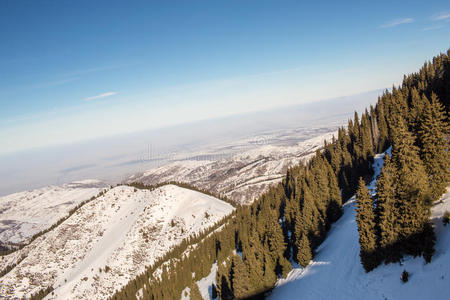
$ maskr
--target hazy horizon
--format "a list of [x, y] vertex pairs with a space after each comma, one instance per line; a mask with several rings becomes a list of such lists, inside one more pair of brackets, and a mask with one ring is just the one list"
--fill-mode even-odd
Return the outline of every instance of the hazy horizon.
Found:
[[[88, 140], [70, 144], [34, 149], [0, 156], [0, 163], [3, 167], [0, 171], [0, 195], [37, 188], [48, 185], [58, 185], [84, 179], [97, 179], [104, 180], [112, 184], [120, 181], [135, 173], [176, 160], [193, 153], [233, 155], [233, 149], [223, 149], [242, 140], [251, 143], [253, 139], [264, 139], [264, 143], [277, 144], [277, 141], [270, 141], [270, 134], [296, 129], [300, 130], [316, 127], [333, 128], [346, 124], [348, 118], [352, 117], [355, 110], [360, 112], [375, 102], [382, 89], [359, 94], [291, 106], [285, 106], [274, 109], [232, 115], [225, 117], [192, 122], [161, 128]], [[149, 150], [153, 159], [141, 159], [149, 155]], [[296, 132], [296, 139], [301, 138], [301, 133]]]
[[[281, 3], [270, 1], [178, 2], [174, 5], [163, 2], [146, 1], [129, 3], [99, 0], [94, 2], [48, 1], [0, 1], [0, 105], [0, 194], [92, 177], [114, 182], [133, 172], [141, 171], [154, 165], [150, 163], [135, 163], [143, 153], [152, 151], [167, 158], [169, 153], [186, 153], [196, 151], [219, 151], [220, 146], [254, 138], [259, 135], [296, 128], [305, 130], [318, 124], [331, 127], [344, 124], [348, 116], [374, 102], [379, 91], [400, 84], [404, 75], [417, 71], [427, 60], [450, 47], [443, 36], [450, 36], [450, 4], [443, 0], [409, 1], [407, 5], [385, 1], [373, 3], [355, 2], [331, 2], [326, 4], [289, 1]], [[294, 139], [302, 139], [300, 132], [293, 130]]]

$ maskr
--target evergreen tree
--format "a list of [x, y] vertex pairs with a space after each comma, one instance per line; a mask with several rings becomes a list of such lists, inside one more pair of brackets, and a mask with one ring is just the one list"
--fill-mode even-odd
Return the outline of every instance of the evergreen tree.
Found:
[[396, 172], [395, 167], [392, 163], [388, 154], [386, 154], [383, 168], [377, 182], [377, 197], [376, 195], [377, 203], [377, 224], [379, 240], [379, 246], [387, 263], [399, 260], [401, 256], [399, 252], [395, 247], [397, 242], [400, 230], [397, 220], [398, 216], [398, 211], [396, 199], [396, 191], [395, 180]]
[[264, 249], [263, 256], [263, 262], [264, 270], [262, 283], [260, 286], [260, 290], [265, 290], [271, 288], [275, 283], [277, 279], [275, 272], [276, 265], [276, 261], [273, 261], [273, 260], [268, 250], [268, 246], [267, 245], [263, 245]]
[[236, 299], [241, 299], [246, 298], [251, 290], [249, 279], [249, 275], [248, 270], [238, 255], [234, 255], [232, 259], [232, 263], [233, 275], [232, 283], [233, 293]]
[[203, 297], [202, 297], [198, 286], [197, 283], [194, 282], [190, 287], [190, 300], [203, 300]]
[[230, 272], [228, 264], [225, 261], [225, 264], [221, 263], [218, 263], [218, 270], [216, 276], [217, 285], [217, 289], [219, 296], [220, 299], [226, 300], [230, 299], [230, 300], [234, 298], [230, 277]]
[[422, 98], [416, 88], [412, 88], [410, 97], [411, 99], [411, 108], [408, 117], [408, 122], [411, 126], [411, 130], [416, 132], [419, 128], [419, 126], [421, 121], [425, 106], [428, 101], [424, 95]]
[[298, 251], [296, 259], [298, 263], [304, 267], [308, 265], [312, 258], [312, 254], [310, 244], [308, 238], [306, 234], [302, 234], [300, 238], [298, 249]]
[[245, 263], [249, 271], [249, 278], [252, 289], [257, 289], [261, 287], [262, 279], [264, 275], [263, 258], [263, 248], [258, 238], [255, 234], [252, 234], [250, 238], [249, 248], [243, 248], [246, 254], [245, 259]]
[[371, 126], [372, 140], [372, 144], [374, 148], [374, 150], [377, 150], [380, 139], [380, 133], [379, 129], [378, 124], [376, 113], [374, 108], [371, 104], [370, 109], [370, 120]]
[[431, 191], [433, 200], [437, 200], [445, 191], [449, 176], [449, 166], [448, 162], [449, 158], [448, 153], [448, 140], [447, 138], [449, 130], [448, 124], [442, 106], [437, 99], [436, 95], [432, 93], [431, 103], [427, 102], [424, 111], [423, 116], [420, 122], [419, 137], [421, 148], [420, 154], [426, 169], [431, 187]]
[[342, 214], [341, 206], [342, 204], [342, 199], [340, 190], [338, 185], [337, 178], [330, 164], [326, 163], [327, 167], [327, 172], [329, 192], [329, 203], [327, 209], [327, 217], [330, 223], [337, 221]]
[[418, 149], [414, 144], [414, 137], [408, 130], [404, 121], [400, 116], [395, 121], [394, 142], [392, 152], [392, 160], [397, 170], [397, 194], [398, 206], [397, 217], [400, 227], [399, 238], [401, 242], [402, 251], [407, 254], [416, 255], [422, 254], [423, 246], [422, 234], [425, 229], [425, 225], [429, 220], [430, 215], [431, 195], [429, 191], [429, 185], [426, 172], [418, 153]]
[[387, 147], [389, 142], [388, 133], [388, 127], [386, 122], [386, 118], [384, 104], [383, 102], [380, 98], [376, 106], [376, 118], [378, 126], [379, 133], [379, 137], [378, 144], [376, 148], [377, 152], [380, 153], [384, 151]]
[[376, 252], [375, 214], [371, 197], [363, 179], [360, 178], [356, 196], [357, 204], [357, 214], [356, 219], [358, 227], [360, 248], [360, 254], [361, 262], [366, 272], [369, 272], [375, 268], [379, 263]]

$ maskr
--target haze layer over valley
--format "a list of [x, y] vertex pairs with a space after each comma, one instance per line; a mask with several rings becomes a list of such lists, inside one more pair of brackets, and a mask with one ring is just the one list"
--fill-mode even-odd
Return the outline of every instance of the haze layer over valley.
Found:
[[113, 184], [127, 180], [129, 176], [171, 163], [184, 160], [213, 161], [223, 158], [228, 158], [234, 154], [249, 150], [255, 150], [262, 146], [292, 146], [304, 140], [337, 130], [338, 126], [343, 126], [352, 115], [354, 110], [361, 111], [376, 100], [381, 91], [377, 90], [361, 94], [288, 107], [187, 124], [149, 131], [145, 131], [56, 147], [38, 149], [20, 152], [14, 154], [0, 155], [0, 196], [50, 185], [59, 185], [85, 179], [97, 179]]

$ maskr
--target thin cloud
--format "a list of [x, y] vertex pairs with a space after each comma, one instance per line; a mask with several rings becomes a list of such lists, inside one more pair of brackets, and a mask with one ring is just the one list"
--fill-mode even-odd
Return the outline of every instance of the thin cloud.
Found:
[[61, 76], [68, 77], [78, 76], [91, 73], [99, 72], [117, 69], [121, 67], [120, 66], [114, 65], [109, 65], [111, 66], [92, 67], [94, 68], [81, 69], [70, 72], [65, 73], [61, 74]]
[[422, 29], [422, 31], [426, 31], [437, 30], [443, 28], [443, 26], [433, 26], [429, 27], [426, 27]]
[[414, 22], [414, 19], [412, 18], [402, 18], [400, 19], [396, 19], [388, 22], [381, 25], [380, 24], [380, 28], [390, 28], [395, 27], [399, 25], [406, 24]]
[[431, 18], [431, 19], [435, 21], [439, 21], [443, 20], [450, 19], [450, 13], [443, 13], [435, 15]]
[[57, 86], [72, 82], [79, 79], [80, 78], [77, 77], [73, 78], [69, 78], [53, 81], [41, 83], [34, 85], [33, 87], [37, 88], [41, 88]]
[[84, 101], [90, 101], [99, 99], [108, 97], [113, 96], [119, 93], [115, 92], [105, 92], [107, 93], [103, 93], [98, 95], [85, 98]]

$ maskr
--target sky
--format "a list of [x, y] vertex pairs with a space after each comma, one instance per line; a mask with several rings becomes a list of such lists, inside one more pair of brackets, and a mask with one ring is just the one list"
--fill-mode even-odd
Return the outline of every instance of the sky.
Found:
[[404, 73], [416, 72], [424, 62], [450, 47], [450, 1], [338, 1], [227, 1], [30, 1], [2, 0], [0, 6], [0, 156], [26, 150], [64, 144], [201, 120], [310, 102], [384, 88], [400, 83]]

